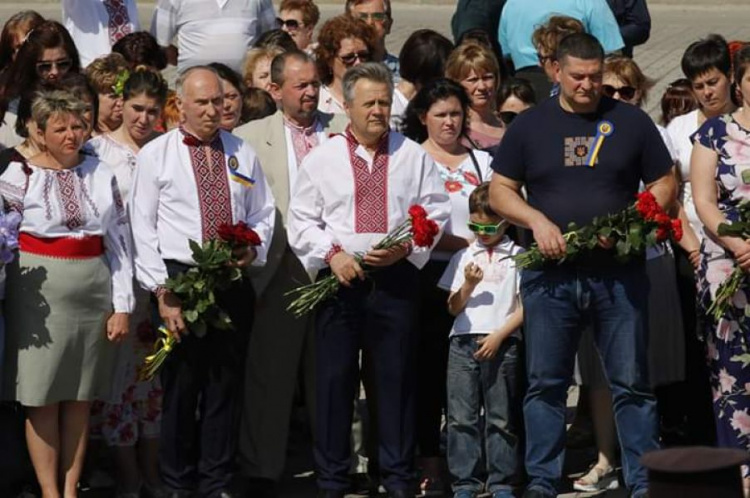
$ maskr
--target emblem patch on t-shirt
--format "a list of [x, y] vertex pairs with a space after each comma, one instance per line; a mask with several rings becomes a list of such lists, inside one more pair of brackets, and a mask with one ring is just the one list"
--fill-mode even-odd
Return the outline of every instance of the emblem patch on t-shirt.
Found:
[[613, 134], [614, 127], [610, 121], [602, 120], [597, 125], [597, 133], [595, 137], [565, 137], [565, 166], [586, 166], [593, 168], [599, 161], [599, 154], [606, 138]]
[[564, 164], [567, 167], [587, 166], [586, 160], [592, 147], [594, 144], [595, 137], [566, 137], [565, 139], [564, 155], [565, 153]]

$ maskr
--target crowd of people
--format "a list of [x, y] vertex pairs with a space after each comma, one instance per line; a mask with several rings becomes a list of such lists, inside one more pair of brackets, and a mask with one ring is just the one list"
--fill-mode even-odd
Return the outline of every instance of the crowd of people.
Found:
[[[388, 52], [386, 40], [396, 19], [389, 0], [347, 0], [340, 13], [324, 21], [313, 0], [282, 0], [276, 12], [270, 0], [158, 0], [149, 31], [140, 30], [136, 0], [63, 0], [63, 23], [23, 10], [6, 21], [0, 36], [0, 236], [12, 237], [11, 217], [19, 218], [18, 249], [2, 268], [3, 292], [0, 344], [0, 431], [8, 442], [1, 450], [0, 495], [76, 498], [84, 483], [105, 470], [113, 477], [112, 497], [278, 498], [292, 440], [307, 439], [312, 446], [318, 497], [339, 498], [361, 488], [376, 495], [381, 485], [390, 498], [422, 496], [550, 498], [561, 490], [565, 447], [594, 446], [598, 457], [571, 485], [580, 492], [613, 489], [624, 483], [631, 497], [649, 496], [649, 478], [642, 457], [663, 447], [701, 445], [750, 451], [750, 365], [747, 279], [719, 313], [713, 312], [722, 285], [736, 268], [750, 271], [750, 242], [722, 231], [722, 223], [742, 223], [750, 185], [750, 45], [713, 35], [690, 41], [681, 60], [683, 74], [660, 97], [632, 57], [634, 46], [647, 42], [651, 24], [644, 0], [459, 2], [452, 24], [454, 41], [431, 28], [411, 32], [397, 55]], [[227, 282], [210, 297], [234, 326], [198, 329], [172, 283], [196, 266], [190, 241], [206, 244], [240, 221], [256, 232], [261, 243], [232, 249], [243, 278]], [[646, 190], [667, 213], [682, 222], [682, 238], [662, 241], [623, 263], [611, 233], [600, 233], [597, 246], [572, 259], [567, 231], [630, 206]], [[440, 229], [433, 243], [378, 244], [392, 231], [413, 219], [419, 207]], [[333, 276], [338, 290], [310, 313], [297, 316], [289, 310], [294, 290]], [[176, 340], [157, 377], [144, 378], [141, 368], [162, 333]], [[750, 496], [750, 457], [729, 474], [740, 495]], [[566, 398], [571, 382], [581, 384], [575, 419], [566, 432]], [[515, 261], [532, 246], [545, 258], [541, 267], [521, 268]], [[662, 99], [658, 124], [640, 108], [649, 97]], [[176, 65], [176, 81], [164, 77]]]

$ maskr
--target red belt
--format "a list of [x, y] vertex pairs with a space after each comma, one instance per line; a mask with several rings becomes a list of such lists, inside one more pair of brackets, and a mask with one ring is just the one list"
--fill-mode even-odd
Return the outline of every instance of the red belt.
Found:
[[20, 251], [40, 255], [74, 259], [81, 259], [97, 257], [104, 253], [104, 245], [102, 236], [86, 236], [82, 238], [65, 237], [42, 238], [26, 233], [19, 234], [19, 245]]

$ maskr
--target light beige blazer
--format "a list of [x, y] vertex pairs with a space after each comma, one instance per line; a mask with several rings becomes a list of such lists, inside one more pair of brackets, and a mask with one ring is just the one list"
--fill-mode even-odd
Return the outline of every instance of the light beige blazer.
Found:
[[[253, 121], [235, 129], [233, 133], [252, 146], [255, 151], [272, 192], [276, 203], [276, 219], [272, 241], [268, 253], [266, 266], [252, 273], [252, 279], [257, 295], [260, 296], [274, 276], [286, 251], [289, 251], [286, 234], [286, 219], [289, 203], [290, 190], [288, 168], [288, 153], [282, 112], [278, 111], [272, 115], [260, 120]], [[340, 133], [344, 131], [348, 123], [346, 116], [320, 113], [319, 118], [325, 133]], [[295, 271], [293, 277], [300, 280], [299, 285], [309, 283], [309, 278], [300, 263], [300, 272]]]

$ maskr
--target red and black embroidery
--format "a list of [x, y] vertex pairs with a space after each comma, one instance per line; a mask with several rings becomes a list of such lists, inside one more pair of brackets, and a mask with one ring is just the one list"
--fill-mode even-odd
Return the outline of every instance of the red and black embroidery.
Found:
[[74, 172], [69, 170], [62, 170], [54, 173], [56, 181], [56, 186], [64, 223], [71, 231], [84, 225], [84, 214], [80, 204], [79, 193], [77, 186], [76, 176]]
[[373, 160], [372, 169], [368, 167], [367, 161], [357, 154], [356, 150], [360, 144], [348, 128], [345, 134], [354, 180], [355, 194], [355, 233], [388, 233], [388, 169], [389, 165], [388, 142], [389, 133], [385, 133], [378, 144]]
[[223, 224], [233, 222], [232, 216], [230, 187], [228, 181], [226, 164], [223, 143], [218, 132], [210, 142], [204, 143], [197, 138], [181, 130], [185, 137], [183, 141], [188, 147], [198, 192], [202, 226], [202, 235], [204, 241], [218, 237], [218, 228]]
[[309, 127], [303, 127], [295, 124], [284, 118], [284, 125], [290, 130], [291, 140], [298, 168], [308, 153], [320, 143], [316, 131], [318, 123], [317, 118]]
[[132, 32], [128, 11], [126, 6], [124, 0], [103, 0], [103, 4], [108, 14], [108, 27], [110, 44], [113, 45], [122, 38]]

